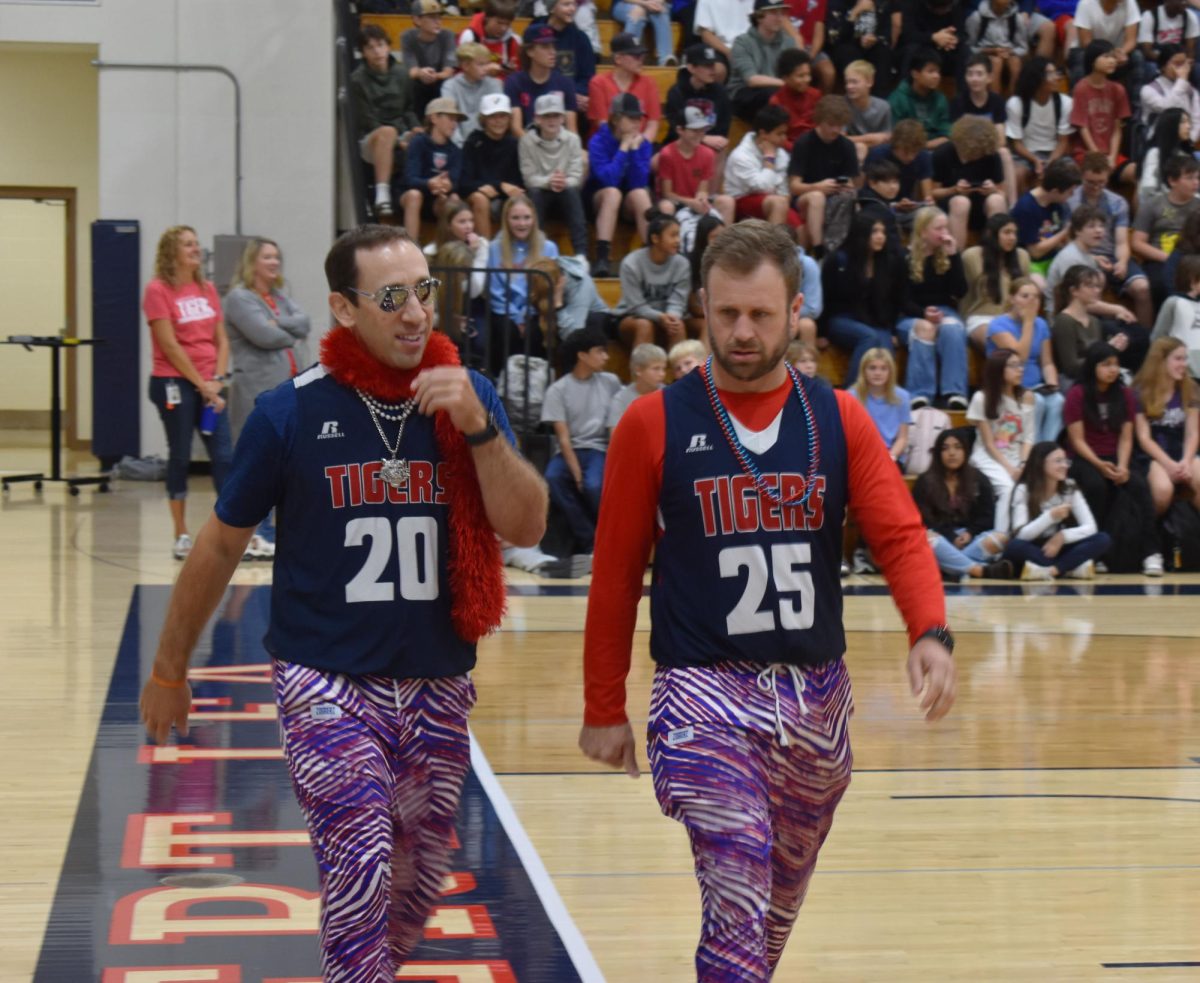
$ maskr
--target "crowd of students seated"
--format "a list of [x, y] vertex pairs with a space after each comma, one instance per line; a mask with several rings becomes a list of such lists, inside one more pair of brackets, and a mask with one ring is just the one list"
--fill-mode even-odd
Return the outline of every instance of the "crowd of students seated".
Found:
[[[813, 372], [828, 346], [846, 353], [832, 384], [852, 388], [867, 405], [899, 464], [905, 463], [913, 414], [929, 407], [961, 412], [967, 426], [940, 435], [915, 489], [943, 570], [953, 576], [1087, 574], [1098, 560], [1110, 569], [1161, 573], [1181, 528], [1195, 528], [1170, 514], [1176, 502], [1200, 501], [1196, 387], [1200, 371], [1200, 97], [1195, 59], [1200, 3], [1169, 0], [1140, 9], [1134, 0], [636, 0], [602, 8], [577, 0], [488, 0], [455, 8], [472, 21], [458, 36], [443, 28], [438, 0], [360, 0], [359, 11], [407, 14], [413, 22], [395, 44], [383, 28], [366, 22], [351, 87], [361, 154], [373, 176], [373, 216], [404, 223], [415, 239], [436, 220], [430, 265], [465, 272], [442, 280], [441, 327], [485, 355], [476, 364], [495, 376], [505, 366], [497, 351], [567, 356], [542, 408], [558, 449], [548, 472], [555, 504], [569, 520], [576, 552], [587, 553], [613, 407], [676, 376], [666, 357], [687, 345], [705, 353], [697, 270], [707, 242], [730, 222], [753, 216], [792, 228], [805, 269], [805, 303], [797, 339]], [[618, 341], [631, 356], [629, 385], [603, 370], [608, 346]], [[650, 58], [676, 73], [666, 97], [644, 66]], [[595, 26], [609, 16], [619, 23], [606, 46]], [[618, 276], [618, 300], [594, 281]], [[511, 28], [517, 16], [534, 17], [519, 38]]]

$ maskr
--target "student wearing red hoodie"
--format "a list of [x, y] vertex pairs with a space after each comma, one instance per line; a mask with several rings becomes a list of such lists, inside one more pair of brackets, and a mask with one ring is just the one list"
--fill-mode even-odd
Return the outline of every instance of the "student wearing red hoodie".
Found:
[[474, 42], [481, 44], [494, 54], [497, 60], [488, 65], [488, 72], [502, 80], [520, 69], [520, 59], [521, 41], [510, 28], [518, 7], [515, 0], [487, 0], [484, 8], [473, 16], [468, 27], [461, 32], [458, 38], [458, 45]]

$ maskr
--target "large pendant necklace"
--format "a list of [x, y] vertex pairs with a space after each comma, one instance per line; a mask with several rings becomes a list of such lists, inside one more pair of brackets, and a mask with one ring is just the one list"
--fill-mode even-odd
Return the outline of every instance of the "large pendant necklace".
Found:
[[[355, 389], [357, 393], [367, 408], [378, 433], [388, 453], [387, 457], [381, 459], [380, 477], [389, 485], [397, 490], [407, 485], [410, 473], [410, 466], [408, 461], [397, 456], [407, 420], [416, 406], [416, 399], [410, 399], [397, 406], [380, 403], [362, 389]], [[394, 444], [389, 443], [381, 424], [381, 419], [400, 423]]]
[[808, 440], [809, 462], [802, 486], [796, 493], [786, 499], [768, 485], [759, 469], [739, 440], [728, 411], [721, 400], [712, 373], [712, 357], [711, 354], [702, 367], [702, 376], [706, 392], [720, 427], [735, 457], [746, 475], [751, 478], [760, 494], [776, 504], [784, 507], [805, 506], [810, 498], [819, 466], [820, 451], [819, 438], [815, 423], [815, 416], [798, 373], [790, 364], [785, 365], [794, 389], [800, 402]]

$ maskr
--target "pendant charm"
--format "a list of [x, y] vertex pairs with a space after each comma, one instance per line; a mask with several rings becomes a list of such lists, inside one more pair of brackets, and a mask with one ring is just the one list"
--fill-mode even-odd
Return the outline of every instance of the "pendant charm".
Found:
[[381, 463], [380, 477], [394, 488], [399, 489], [407, 484], [409, 480], [410, 466], [406, 459], [384, 458]]

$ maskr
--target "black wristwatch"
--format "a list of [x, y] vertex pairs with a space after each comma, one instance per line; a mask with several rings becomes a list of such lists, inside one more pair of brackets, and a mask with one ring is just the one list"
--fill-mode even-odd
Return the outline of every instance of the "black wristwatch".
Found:
[[472, 447], [477, 447], [488, 443], [500, 435], [500, 431], [493, 416], [489, 413], [485, 427], [481, 430], [475, 433], [464, 433], [463, 435], [467, 444]]
[[940, 643], [952, 654], [955, 646], [955, 642], [954, 637], [946, 625], [938, 625], [926, 631], [919, 637], [918, 641], [925, 638], [932, 638]]

